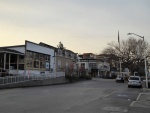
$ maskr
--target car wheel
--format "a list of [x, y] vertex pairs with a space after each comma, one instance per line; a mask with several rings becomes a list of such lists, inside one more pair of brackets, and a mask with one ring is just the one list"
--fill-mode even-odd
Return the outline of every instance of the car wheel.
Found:
[[129, 88], [130, 88], [129, 84], [128, 87]]

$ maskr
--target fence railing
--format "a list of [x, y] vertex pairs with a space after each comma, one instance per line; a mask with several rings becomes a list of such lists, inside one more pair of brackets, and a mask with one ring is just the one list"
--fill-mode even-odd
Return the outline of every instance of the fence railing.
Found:
[[4, 74], [4, 73], [2, 74], [6, 76], [1, 76], [0, 79], [0, 85], [11, 84], [13, 84], [23, 82], [35, 80], [42, 80], [54, 78], [59, 77], [64, 77], [65, 75], [65, 73], [63, 72], [56, 72], [55, 76], [54, 73], [44, 74], [32, 74], [28, 75], [20, 74]]

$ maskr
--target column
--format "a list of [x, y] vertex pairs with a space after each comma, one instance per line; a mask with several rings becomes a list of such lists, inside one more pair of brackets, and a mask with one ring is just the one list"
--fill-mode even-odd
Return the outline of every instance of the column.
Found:
[[4, 71], [6, 68], [6, 53], [4, 53]]

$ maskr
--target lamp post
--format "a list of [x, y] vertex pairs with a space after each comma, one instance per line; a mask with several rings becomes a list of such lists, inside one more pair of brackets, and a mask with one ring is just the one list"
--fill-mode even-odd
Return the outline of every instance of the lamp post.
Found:
[[[145, 71], [146, 83], [146, 88], [148, 88], [148, 83], [147, 70], [146, 57], [146, 53], [144, 48], [144, 55], [145, 67]], [[144, 41], [144, 36], [141, 36], [134, 33], [129, 33], [126, 35], [135, 35], [143, 39], [143, 43]]]
[[119, 68], [120, 66], [119, 76], [123, 75], [121, 73], [122, 70], [121, 67], [121, 58], [119, 58], [119, 65], [120, 63]]

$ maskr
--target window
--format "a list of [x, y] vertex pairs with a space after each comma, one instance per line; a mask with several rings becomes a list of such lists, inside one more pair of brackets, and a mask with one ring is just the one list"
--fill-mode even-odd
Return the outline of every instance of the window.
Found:
[[30, 69], [34, 69], [45, 70], [50, 70], [50, 55], [47, 55], [35, 52], [27, 51], [26, 54], [26, 67]]
[[85, 63], [81, 63], [81, 68], [85, 68]]
[[50, 56], [46, 55], [45, 58], [46, 56], [46, 61], [50, 61]]
[[29, 51], [27, 51], [26, 55], [28, 59], [32, 59], [33, 57], [33, 53]]
[[130, 80], [139, 80], [139, 77], [130, 77]]
[[92, 68], [96, 68], [97, 67], [96, 63], [89, 63], [89, 67]]
[[34, 67], [32, 65], [32, 60], [27, 60], [26, 63], [26, 67], [30, 68]]
[[[17, 61], [17, 55], [13, 54], [11, 54], [10, 59], [10, 63], [15, 63], [16, 65]], [[8, 63], [9, 61], [9, 55], [7, 55], [8, 57]]]
[[19, 70], [24, 70], [24, 64], [19, 64], [19, 68], [18, 66]]
[[45, 69], [45, 64], [46, 66], [45, 62], [40, 62], [40, 67], [41, 69]]
[[34, 61], [34, 68], [39, 68], [39, 61]]
[[19, 58], [19, 62], [20, 64], [24, 64], [24, 56], [21, 56], [20, 54]]
[[34, 60], [39, 60], [39, 54], [38, 53], [34, 53]]

